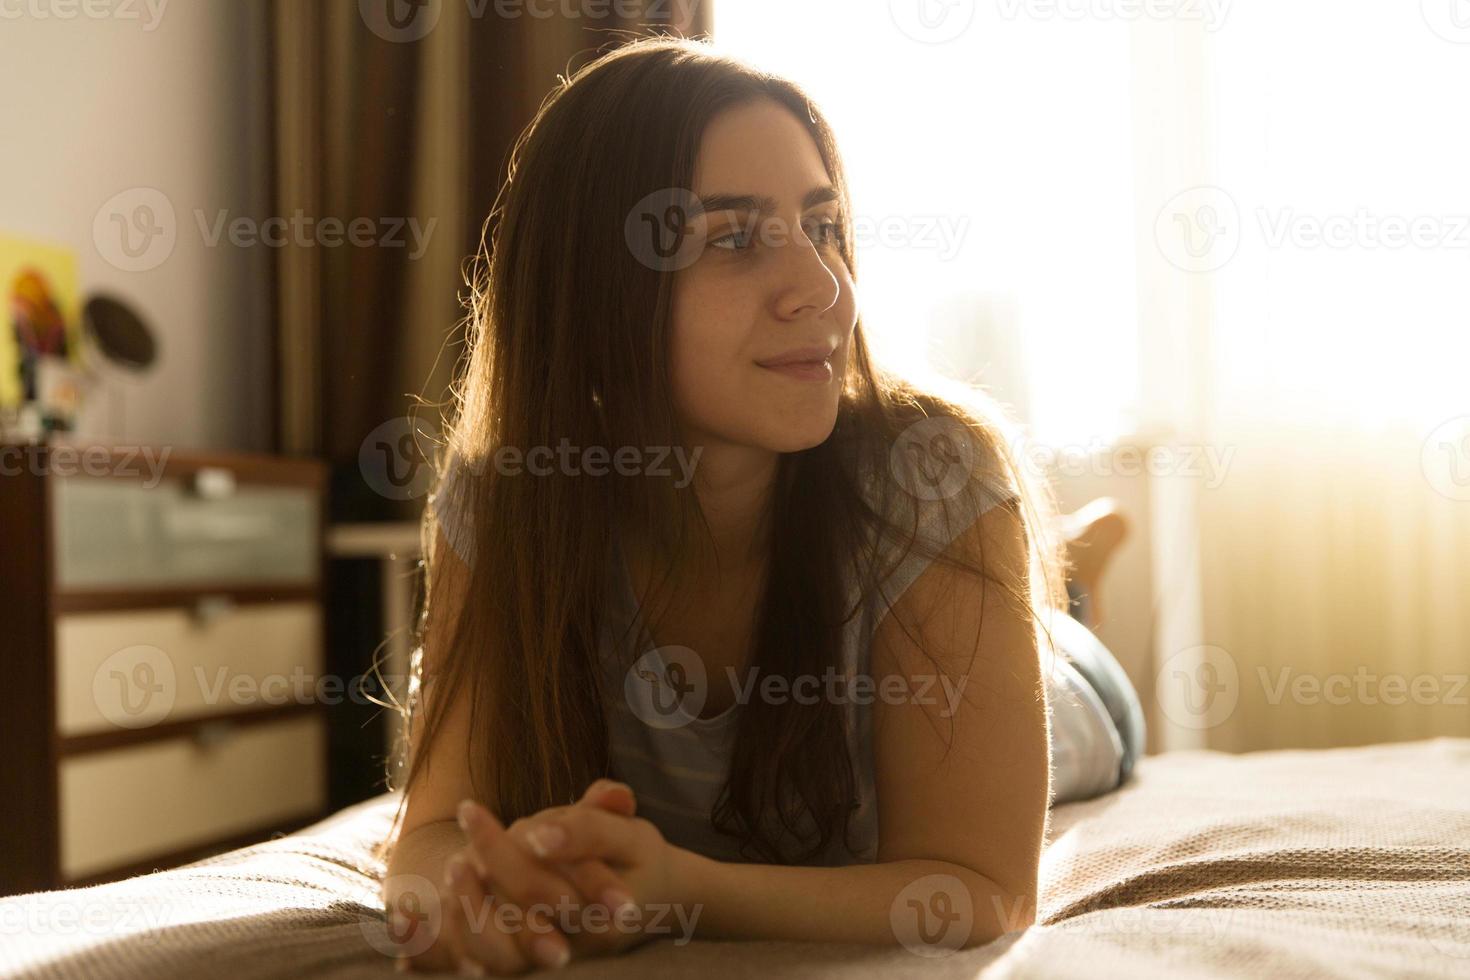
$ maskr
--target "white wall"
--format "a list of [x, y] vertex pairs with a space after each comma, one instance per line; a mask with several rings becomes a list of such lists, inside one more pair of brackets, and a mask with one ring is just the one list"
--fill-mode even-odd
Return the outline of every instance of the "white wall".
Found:
[[[46, 239], [76, 251], [82, 294], [102, 289], [130, 300], [151, 323], [159, 343], [159, 363], [145, 376], [94, 399], [84, 412], [80, 435], [117, 442], [164, 444], [185, 448], [267, 448], [270, 437], [270, 301], [267, 278], [274, 252], [265, 246], [208, 245], [195, 214], [266, 217], [269, 209], [268, 67], [265, 61], [265, 3], [244, 0], [0, 0], [0, 234]], [[130, 272], [108, 258], [118, 250], [94, 238], [94, 219], [110, 198], [137, 187], [163, 194], [174, 208], [175, 246], [154, 268]], [[167, 251], [163, 236], [141, 257], [149, 265]], [[125, 215], [143, 198], [135, 196], [122, 202]]]

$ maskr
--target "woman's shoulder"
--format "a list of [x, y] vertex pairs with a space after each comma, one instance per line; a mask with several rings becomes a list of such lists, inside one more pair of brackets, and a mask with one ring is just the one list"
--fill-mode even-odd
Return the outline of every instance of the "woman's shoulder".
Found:
[[878, 519], [875, 559], [881, 593], [889, 605], [895, 604], [908, 587], [977, 520], [996, 506], [1021, 500], [1020, 477], [1003, 433], [982, 420], [959, 413], [941, 412], [919, 416], [898, 427], [895, 435], [887, 439], [886, 452], [867, 453], [856, 468], [857, 484], [868, 508]]
[[922, 415], [904, 422], [875, 452], [864, 455], [857, 468], [859, 488], [872, 509], [896, 523], [905, 518], [925, 529], [946, 528], [957, 521], [963, 522], [952, 530], [961, 531], [988, 509], [1020, 497], [1018, 474], [1004, 434], [984, 421], [954, 412]]

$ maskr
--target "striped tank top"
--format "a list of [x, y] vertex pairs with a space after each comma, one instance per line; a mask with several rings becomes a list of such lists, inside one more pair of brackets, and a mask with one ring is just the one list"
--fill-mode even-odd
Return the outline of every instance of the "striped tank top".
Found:
[[[717, 716], [700, 718], [705, 677], [696, 652], [680, 647], [654, 648], [639, 611], [624, 559], [615, 539], [607, 557], [607, 587], [601, 659], [612, 776], [633, 788], [641, 815], [654, 823], [671, 843], [721, 861], [749, 861], [736, 837], [720, 832], [711, 817], [727, 778], [743, 696], [754, 696], [761, 678], [738, 673], [735, 704]], [[1098, 694], [1063, 656], [1046, 657], [1054, 804], [1094, 796], [1117, 786], [1125, 747]], [[836, 866], [876, 861], [879, 833], [873, 762], [871, 691], [848, 685], [841, 700], [857, 798], [846, 836], [840, 835], [809, 864]], [[930, 565], [930, 557], [913, 549], [893, 569], [844, 627], [841, 664], [829, 678], [813, 679], [807, 695], [833, 689], [820, 687], [871, 676], [871, 643], [883, 614]], [[951, 497], [948, 510], [937, 502], [901, 493], [892, 494], [899, 526], [909, 526], [916, 507], [919, 535], [939, 552], [996, 504], [1016, 499], [1014, 491], [1000, 479], [984, 480], [973, 504], [969, 493]], [[470, 492], [464, 465], [451, 458], [443, 482], [429, 503], [448, 544], [468, 566], [474, 561], [474, 537], [466, 495]], [[849, 584], [849, 598], [856, 603], [862, 592], [856, 582]], [[797, 698], [804, 693], [793, 684], [783, 696]], [[946, 693], [937, 686], [928, 696], [943, 700]], [[795, 840], [786, 840], [791, 852], [798, 850]], [[809, 822], [798, 833], [811, 834]]]

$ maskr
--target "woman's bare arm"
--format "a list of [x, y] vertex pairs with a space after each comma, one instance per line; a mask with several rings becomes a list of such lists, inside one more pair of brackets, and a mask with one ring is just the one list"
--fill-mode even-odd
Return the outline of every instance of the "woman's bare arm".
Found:
[[[456, 862], [475, 858], [460, 822], [460, 803], [476, 797], [469, 762], [471, 739], [468, 691], [462, 686], [446, 708], [439, 731], [407, 796], [404, 818], [388, 862], [383, 898], [389, 911], [405, 908], [433, 909], [423, 927], [430, 931], [417, 941], [404, 935], [402, 923], [394, 927], [416, 968], [441, 970], [457, 967], [456, 960], [467, 955], [507, 964], [509, 972], [519, 972], [520, 959], [527, 963], [564, 961], [570, 946], [565, 937], [520, 929], [511, 934], [497, 934], [485, 896], [500, 891], [491, 875], [515, 867], [516, 896], [550, 905], [600, 894], [621, 884], [602, 861], [590, 860], [563, 867], [546, 866], [518, 848], [501, 850], [497, 868], [476, 867], [481, 880], [450, 880]], [[449, 547], [441, 531], [433, 557], [435, 568], [424, 636], [422, 699], [433, 699], [445, 652], [443, 645], [466, 600], [470, 570]], [[631, 795], [623, 788], [593, 785], [584, 800], [617, 813], [632, 813]], [[425, 711], [415, 710], [410, 721], [410, 745], [419, 746]], [[452, 914], [449, 906], [470, 896], [478, 899], [460, 915]], [[512, 898], [503, 892], [496, 897], [504, 903]], [[579, 943], [579, 952], [590, 952], [587, 943]]]
[[[935, 562], [897, 603], [874, 637], [874, 680], [894, 675], [910, 680], [910, 692], [933, 677], [929, 705], [875, 700], [875, 763], [881, 834], [877, 864], [821, 869], [720, 863], [681, 851], [675, 860], [683, 894], [700, 907], [700, 937], [761, 938], [955, 947], [981, 944], [1035, 922], [1039, 868], [1049, 801], [1049, 749], [1045, 695], [1036, 635], [1029, 611], [989, 583], [982, 592], [977, 577]], [[1001, 506], [988, 511], [951, 548], [982, 549], [991, 574], [1025, 590], [1027, 553], [1021, 519], [1013, 508]], [[945, 681], [962, 692], [951, 720]]]
[[[448, 707], [436, 746], [460, 746], [459, 752], [435, 751], [407, 796], [404, 817], [389, 858], [384, 887], [385, 902], [390, 911], [405, 906], [405, 891], [415, 892], [406, 902], [409, 906], [423, 908], [428, 898], [418, 893], [428, 886], [436, 887], [443, 880], [447, 860], [465, 846], [465, 838], [457, 824], [456, 810], [460, 800], [475, 796], [468, 763], [469, 727], [468, 698], [460, 696]], [[432, 695], [432, 678], [443, 661], [442, 638], [457, 618], [465, 600], [470, 571], [452, 551], [441, 531], [435, 543], [432, 593], [429, 599], [424, 640], [423, 698]], [[455, 967], [443, 945], [437, 942], [414, 961], [420, 966], [437, 970]], [[412, 713], [408, 735], [411, 745], [418, 746], [422, 730], [424, 712], [421, 704]]]

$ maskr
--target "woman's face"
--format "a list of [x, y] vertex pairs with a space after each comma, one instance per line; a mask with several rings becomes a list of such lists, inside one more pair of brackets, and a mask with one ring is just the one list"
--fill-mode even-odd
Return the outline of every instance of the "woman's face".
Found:
[[857, 314], [853, 280], [839, 250], [839, 206], [817, 146], [800, 121], [775, 101], [761, 100], [721, 112], [705, 130], [695, 169], [693, 195], [712, 207], [692, 220], [692, 238], [705, 244], [697, 260], [675, 274], [671, 359], [676, 405], [686, 440], [695, 445], [724, 443], [788, 453], [821, 444], [833, 430]]

